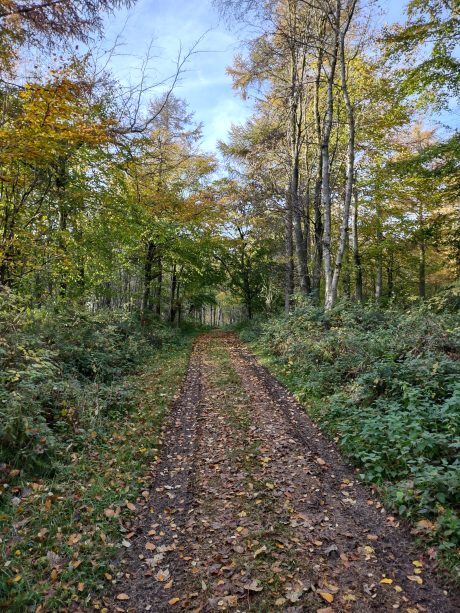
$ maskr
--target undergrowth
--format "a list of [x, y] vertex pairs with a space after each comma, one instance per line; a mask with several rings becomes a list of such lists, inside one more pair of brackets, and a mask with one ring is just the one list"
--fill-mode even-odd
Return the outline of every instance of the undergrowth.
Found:
[[257, 352], [307, 408], [310, 414], [339, 445], [345, 454], [358, 466], [363, 479], [377, 486], [389, 505], [414, 524], [414, 531], [430, 548], [430, 555], [435, 556], [455, 574], [460, 572], [460, 323], [455, 296], [445, 295], [425, 304], [404, 310], [396, 307], [381, 310], [376, 307], [342, 305], [329, 313], [310, 304], [301, 305], [288, 317], [280, 317], [243, 327], [240, 331], [243, 340], [250, 341]]
[[147, 471], [156, 456], [164, 411], [177, 391], [186, 369], [193, 333], [180, 334], [154, 321], [142, 325], [134, 314], [106, 312], [95, 313], [62, 311], [28, 310], [13, 294], [3, 294], [0, 299], [0, 517], [0, 607], [9, 611], [68, 610], [80, 606], [98, 609], [98, 594], [106, 589], [112, 579], [110, 565], [130, 530], [136, 499], [149, 482]]

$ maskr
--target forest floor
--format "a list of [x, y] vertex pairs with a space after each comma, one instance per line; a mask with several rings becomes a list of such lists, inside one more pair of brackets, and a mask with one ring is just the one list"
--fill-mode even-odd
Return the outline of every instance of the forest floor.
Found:
[[166, 426], [162, 455], [152, 469], [152, 485], [137, 502], [141, 513], [130, 536], [131, 545], [120, 559], [112, 595], [105, 600], [105, 611], [211, 611], [295, 612], [389, 611], [451, 613], [460, 610], [460, 594], [433, 571], [432, 562], [416, 548], [407, 528], [387, 512], [371, 490], [357, 482], [355, 473], [284, 388], [257, 361], [232, 333], [209, 333], [196, 339], [182, 393], [173, 408]]

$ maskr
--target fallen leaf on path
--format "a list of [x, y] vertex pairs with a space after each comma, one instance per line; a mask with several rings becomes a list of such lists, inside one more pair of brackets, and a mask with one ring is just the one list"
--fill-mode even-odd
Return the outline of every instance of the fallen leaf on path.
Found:
[[255, 579], [248, 583], [244, 585], [243, 584], [243, 588], [249, 591], [252, 591], [259, 592], [263, 590], [263, 586], [260, 585], [260, 581], [256, 579]]
[[334, 601], [334, 596], [331, 594], [327, 592], [320, 591], [319, 594], [326, 602], [331, 603]]
[[231, 606], [237, 606], [238, 602], [238, 597], [235, 595], [229, 595], [231, 596], [226, 596], [218, 599], [217, 604], [222, 607]]
[[68, 544], [72, 546], [73, 545], [77, 543], [81, 540], [81, 534], [73, 533], [75, 534], [71, 534], [68, 539]]
[[411, 575], [413, 576], [407, 576], [407, 577], [410, 581], [415, 582], [421, 585], [422, 583], [423, 585], [423, 580], [420, 576], [416, 575]]
[[384, 578], [379, 582], [382, 584], [386, 584], [391, 585], [393, 582], [393, 580], [389, 578]]
[[145, 549], [152, 551], [156, 549], [156, 545], [150, 542], [147, 542], [145, 545]]
[[428, 520], [424, 519], [417, 521], [417, 525], [422, 528], [429, 530], [433, 530], [435, 528], [435, 524], [432, 522]]
[[315, 461], [316, 461], [316, 463], [322, 466], [326, 465], [326, 461], [320, 457], [317, 457]]
[[116, 598], [121, 601], [129, 600], [130, 597], [125, 593], [119, 593]]
[[165, 569], [163, 570], [159, 570], [155, 576], [155, 580], [156, 579], [161, 582], [167, 581], [170, 577], [170, 573], [169, 569]]
[[282, 597], [280, 598], [279, 598], [275, 601], [275, 605], [278, 606], [282, 606], [286, 603], [286, 599]]
[[286, 597], [289, 601], [293, 603], [298, 602], [302, 595], [302, 591], [295, 591], [291, 590], [286, 593]]
[[176, 597], [171, 598], [168, 602], [170, 605], [174, 605], [178, 603], [180, 600], [180, 598]]

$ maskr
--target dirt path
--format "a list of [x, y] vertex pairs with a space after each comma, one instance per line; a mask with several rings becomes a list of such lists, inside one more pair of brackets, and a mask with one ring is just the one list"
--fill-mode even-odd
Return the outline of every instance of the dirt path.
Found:
[[430, 564], [415, 547], [396, 519], [388, 515], [369, 490], [355, 482], [355, 474], [280, 384], [276, 382], [232, 334], [203, 334], [196, 342], [183, 392], [165, 429], [165, 444], [160, 462], [154, 467], [152, 486], [132, 544], [121, 563], [112, 598], [106, 602], [108, 611], [211, 611], [296, 612], [388, 611], [452, 613], [460, 610], [459, 593], [445, 589], [430, 571]]

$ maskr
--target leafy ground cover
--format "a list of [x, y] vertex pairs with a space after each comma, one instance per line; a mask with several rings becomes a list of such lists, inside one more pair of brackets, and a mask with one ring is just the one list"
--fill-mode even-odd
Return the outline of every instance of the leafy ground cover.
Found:
[[160, 441], [162, 418], [177, 391], [186, 369], [193, 334], [179, 335], [158, 324], [143, 329], [133, 318], [119, 313], [91, 315], [72, 313], [50, 315], [11, 307], [14, 297], [10, 296], [2, 302], [0, 401], [1, 477], [0, 520], [0, 603], [10, 611], [20, 611], [32, 605], [36, 611], [76, 608], [80, 605], [98, 608], [97, 594], [111, 581], [110, 566], [120, 547], [129, 546], [136, 501], [149, 482], [148, 468], [154, 462]]
[[281, 317], [241, 330], [243, 339], [249, 340], [261, 359], [288, 387], [304, 405], [308, 412], [335, 441], [358, 468], [363, 479], [377, 486], [389, 505], [413, 523], [415, 533], [423, 538], [431, 556], [439, 558], [457, 577], [459, 572], [460, 524], [459, 508], [460, 498], [460, 329], [455, 296], [450, 295], [423, 306], [404, 310], [394, 308], [383, 311], [376, 308], [340, 307], [329, 313], [310, 305], [299, 306], [288, 318]]

